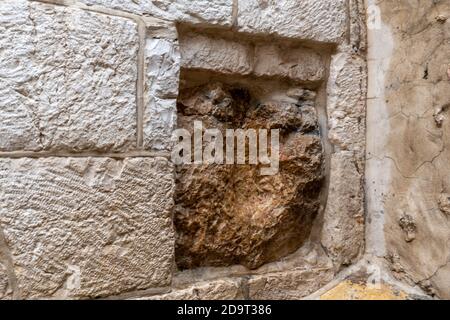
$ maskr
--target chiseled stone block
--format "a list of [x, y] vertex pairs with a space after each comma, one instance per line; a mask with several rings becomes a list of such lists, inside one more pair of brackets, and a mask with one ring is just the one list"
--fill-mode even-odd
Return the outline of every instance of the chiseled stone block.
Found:
[[306, 81], [311, 82], [323, 80], [325, 77], [325, 64], [321, 55], [313, 50], [305, 48], [295, 48], [283, 47], [278, 45], [268, 44], [256, 46], [254, 62], [254, 72], [256, 76], [276, 76], [301, 81]]
[[224, 279], [222, 280], [217, 280], [203, 283], [199, 283], [185, 289], [174, 290], [171, 292], [166, 294], [148, 297], [144, 297], [136, 300], [243, 300], [244, 298], [243, 291], [241, 287], [241, 279]]
[[232, 22], [233, 0], [80, 0], [80, 2], [90, 5], [98, 5], [139, 15], [150, 16], [171, 20], [194, 23], [207, 24], [216, 24], [226, 26], [231, 26]]
[[204, 70], [227, 74], [253, 75], [257, 77], [275, 77], [288, 78], [296, 81], [305, 82], [322, 81], [325, 77], [325, 63], [321, 55], [317, 52], [311, 49], [297, 46], [293, 47], [282, 44], [272, 44], [247, 42], [215, 37], [192, 33], [189, 33], [180, 35], [181, 59], [182, 67], [186, 69], [199, 70]]
[[248, 289], [250, 299], [259, 300], [299, 300], [313, 293], [329, 282], [333, 279], [333, 273], [331, 269], [320, 269], [318, 270], [298, 270], [253, 276], [248, 280]]
[[171, 135], [176, 125], [177, 113], [177, 104], [176, 99], [178, 95], [180, 71], [180, 55], [178, 41], [166, 39], [147, 39], [145, 51], [146, 78], [145, 93], [145, 105], [143, 117], [144, 147], [151, 150], [162, 150], [169, 151], [171, 146]]
[[119, 160], [104, 158], [50, 158], [32, 159], [25, 158], [16, 160], [8, 159], [0, 160], [0, 224], [3, 229], [6, 241], [12, 256], [17, 283], [22, 298], [75, 298], [108, 296], [130, 291], [170, 285], [174, 258], [174, 233], [172, 225], [171, 212], [174, 186], [172, 166], [168, 160], [163, 158], [138, 158]]
[[347, 26], [347, 11], [346, 0], [284, 0], [274, 1], [246, 0], [239, 2], [238, 27], [240, 32], [266, 34], [275, 34], [285, 37], [303, 39], [331, 43], [337, 43], [344, 39]]
[[87, 150], [110, 151], [123, 151], [136, 146], [136, 93], [138, 38], [136, 23], [128, 19], [100, 14], [73, 8], [20, 0], [6, 0], [0, 2], [0, 82], [0, 151], [26, 150], [30, 151], [53, 150], [83, 151]]
[[182, 61], [182, 67], [189, 69], [194, 69], [209, 70], [227, 74], [251, 74], [253, 67], [252, 63], [253, 53], [253, 48], [250, 44], [218, 38], [214, 38], [203, 35], [193, 34], [189, 34], [180, 36], [180, 42]]

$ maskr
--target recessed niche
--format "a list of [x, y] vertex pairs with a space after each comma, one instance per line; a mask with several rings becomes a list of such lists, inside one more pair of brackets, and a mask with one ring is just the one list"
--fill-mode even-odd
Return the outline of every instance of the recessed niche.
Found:
[[[232, 34], [227, 34], [222, 38], [205, 34], [201, 35], [190, 32], [180, 33], [180, 43], [183, 62], [177, 108], [178, 115], [177, 127], [189, 131], [194, 142], [194, 122], [201, 122], [204, 129], [218, 129], [225, 138], [227, 129], [279, 130], [279, 169], [274, 175], [261, 175], [261, 170], [266, 164], [250, 164], [249, 140], [246, 140], [246, 164], [184, 164], [176, 166], [176, 185], [174, 223], [177, 235], [176, 248], [176, 263], [180, 270], [207, 266], [220, 267], [240, 264], [250, 269], [255, 269], [266, 263], [278, 260], [296, 251], [309, 239], [321, 206], [321, 196], [326, 168], [326, 159], [316, 104], [316, 95], [325, 78], [326, 59], [317, 50], [296, 44], [261, 41], [247, 41]], [[190, 153], [194, 161], [194, 147]], [[223, 153], [227, 153], [225, 140]], [[269, 154], [271, 141], [268, 136]]]
[[204, 165], [178, 165], [176, 172], [176, 188], [174, 221], [177, 233], [176, 260], [179, 269], [185, 269], [206, 266], [224, 266], [240, 264], [252, 269], [268, 262], [277, 260], [297, 250], [309, 236], [315, 218], [320, 208], [319, 197], [323, 179], [323, 153], [316, 112], [314, 106], [314, 92], [307, 90], [297, 90], [297, 103], [275, 101], [267, 102], [258, 102], [245, 87], [216, 82], [195, 87], [181, 89], [178, 101], [178, 126], [193, 133], [193, 121], [202, 121], [205, 128], [217, 128], [224, 132], [228, 129], [280, 129], [280, 148], [279, 171], [276, 175], [262, 176], [260, 170], [261, 165], [216, 164]]

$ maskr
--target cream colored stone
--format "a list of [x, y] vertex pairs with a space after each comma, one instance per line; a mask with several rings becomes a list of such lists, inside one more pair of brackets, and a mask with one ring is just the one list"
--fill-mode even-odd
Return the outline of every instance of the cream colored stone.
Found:
[[248, 281], [249, 298], [256, 300], [299, 300], [311, 294], [332, 280], [334, 274], [328, 269], [297, 270], [275, 273], [264, 275], [252, 276]]
[[365, 146], [365, 109], [366, 87], [366, 64], [364, 58], [354, 55], [346, 53], [338, 53], [332, 57], [330, 74], [328, 81], [328, 97], [327, 106], [329, 131], [328, 138], [337, 150], [351, 151], [355, 152], [355, 156], [360, 162], [364, 158]]
[[76, 9], [22, 0], [6, 0], [0, 2], [0, 101], [0, 151], [28, 150], [32, 151], [47, 150], [68, 150], [72, 151], [91, 150], [121, 151], [134, 147], [136, 143], [136, 91], [138, 36], [136, 24], [131, 20], [98, 14]]
[[325, 76], [325, 66], [322, 56], [317, 52], [311, 49], [297, 46], [291, 47], [285, 43], [271, 44], [266, 44], [266, 41], [262, 42], [240, 41], [191, 33], [181, 33], [180, 41], [182, 60], [182, 67], [186, 69], [203, 70], [211, 71], [226, 74], [252, 75], [265, 78], [270, 77], [291, 79], [295, 81], [306, 82], [314, 82], [323, 80]]
[[335, 43], [343, 40], [347, 27], [346, 0], [280, 0], [278, 1], [246, 0], [244, 1], [239, 1], [238, 20], [239, 31], [250, 33], [267, 34], [275, 34], [285, 37], [305, 39], [324, 42]]
[[277, 45], [257, 45], [255, 50], [254, 67], [254, 72], [256, 76], [279, 76], [299, 81], [319, 81], [323, 79], [325, 75], [325, 70], [324, 63], [321, 56], [316, 52], [310, 49], [304, 48], [288, 48]]
[[360, 257], [364, 250], [364, 221], [363, 180], [354, 156], [353, 152], [342, 152], [331, 155], [330, 181], [328, 198], [324, 216], [324, 220], [321, 235], [321, 242], [328, 254], [333, 260], [336, 266], [348, 265], [357, 261]]
[[152, 16], [165, 19], [198, 24], [216, 24], [226, 26], [231, 26], [232, 20], [233, 0], [78, 0], [81, 2], [90, 5], [98, 5], [113, 9], [120, 10], [144, 16]]
[[243, 74], [250, 74], [252, 71], [252, 46], [248, 44], [217, 38], [212, 38], [207, 36], [195, 34], [187, 34], [180, 37], [180, 42], [182, 61], [182, 67], [189, 69], [199, 69], [215, 71], [222, 73]]
[[177, 119], [177, 103], [176, 99], [160, 99], [157, 97], [150, 97], [146, 104], [147, 106], [144, 113], [144, 145], [146, 149], [153, 150], [161, 150], [170, 151], [172, 146], [171, 138], [174, 128], [175, 130]]
[[155, 39], [147, 39], [145, 52], [146, 62], [145, 107], [143, 117], [144, 145], [146, 149], [170, 151], [171, 145], [171, 139], [172, 133], [176, 125], [176, 117], [177, 113], [176, 104], [176, 99], [178, 93], [180, 70], [180, 55], [177, 40]]
[[232, 279], [225, 279], [223, 280], [218, 280], [205, 283], [198, 283], [186, 289], [176, 289], [167, 294], [156, 296], [141, 298], [137, 300], [244, 300], [243, 290], [241, 287], [241, 279], [234, 280]]
[[31, 159], [24, 158], [15, 160], [6, 159], [0, 160], [0, 220], [12, 258], [18, 286], [22, 298], [83, 298], [113, 295], [134, 290], [170, 285], [174, 256], [174, 235], [171, 218], [172, 198], [174, 186], [172, 167], [168, 160], [161, 158], [139, 158], [119, 160], [104, 158], [53, 158]]
[[[377, 90], [371, 90], [378, 103], [370, 104], [368, 123], [368, 154], [372, 163], [379, 163], [378, 168], [373, 167], [367, 180], [375, 183], [376, 187], [368, 191], [380, 193], [370, 201], [368, 209], [370, 215], [374, 207], [384, 223], [380, 227], [383, 231], [378, 238], [386, 250], [378, 250], [378, 254], [386, 258], [394, 275], [402, 281], [417, 284], [429, 294], [444, 298], [449, 298], [449, 285], [444, 279], [449, 277], [449, 247], [450, 227], [441, 196], [450, 192], [450, 157], [449, 148], [450, 128], [448, 124], [448, 104], [450, 93], [448, 79], [449, 21], [436, 21], [436, 16], [450, 12], [450, 3], [446, 1], [422, 2], [401, 1], [368, 1], [368, 5], [379, 11], [381, 24], [378, 29], [369, 29], [369, 57], [372, 61], [369, 71], [369, 82], [377, 84]], [[405, 222], [405, 217], [416, 226]], [[378, 113], [384, 117], [373, 117]]]

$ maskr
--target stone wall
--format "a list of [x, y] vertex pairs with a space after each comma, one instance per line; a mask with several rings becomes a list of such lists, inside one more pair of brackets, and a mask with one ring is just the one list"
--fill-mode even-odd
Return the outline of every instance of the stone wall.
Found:
[[450, 59], [448, 55], [450, 35], [450, 3], [446, 1], [382, 1], [368, 1], [371, 11], [379, 14], [379, 27], [369, 31], [369, 73], [367, 151], [367, 164], [366, 179], [368, 206], [368, 247], [370, 253], [385, 260], [388, 270], [398, 279], [413, 286], [417, 286], [429, 295], [449, 299], [450, 254], [449, 241], [450, 234], [449, 215], [449, 190], [450, 155], [448, 147], [449, 135], [448, 109], [450, 98]]
[[[450, 202], [447, 138], [450, 77], [448, 51], [450, 6], [446, 1], [304, 0], [158, 0], [0, 0], [0, 299], [291, 299], [376, 298], [401, 299], [430, 297], [449, 298], [448, 218]], [[177, 127], [189, 128], [195, 118], [222, 128], [228, 126], [284, 129], [281, 175], [260, 182], [249, 166], [229, 169], [181, 167], [171, 162], [172, 134]], [[382, 284], [373, 289], [371, 280]]]

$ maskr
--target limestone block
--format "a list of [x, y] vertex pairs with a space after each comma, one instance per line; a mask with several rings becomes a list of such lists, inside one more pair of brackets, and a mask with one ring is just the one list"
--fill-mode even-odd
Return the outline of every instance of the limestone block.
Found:
[[80, 2], [90, 5], [98, 5], [113, 9], [120, 10], [144, 16], [151, 16], [171, 20], [201, 24], [216, 24], [226, 26], [231, 26], [232, 20], [233, 0], [80, 0]]
[[222, 73], [228, 73], [247, 74], [251, 73], [253, 68], [252, 63], [252, 57], [253, 51], [251, 45], [229, 40], [208, 37], [203, 35], [181, 35], [180, 42], [182, 61], [182, 67], [190, 69], [199, 69], [210, 70]]
[[19, 0], [6, 0], [0, 2], [0, 104], [0, 151], [27, 150], [31, 151], [48, 150], [68, 150], [72, 151], [93, 150], [122, 151], [135, 146], [136, 136], [136, 88], [138, 37], [136, 25], [132, 20], [99, 14], [72, 8]]
[[276, 1], [247, 0], [243, 1], [239, 1], [238, 26], [240, 31], [250, 33], [276, 34], [285, 37], [306, 39], [310, 40], [333, 43], [341, 41], [345, 35], [347, 24], [347, 13], [346, 0], [337, 0], [333, 1], [325, 0], [286, 0]]
[[313, 293], [333, 279], [333, 273], [328, 269], [314, 269], [310, 270], [299, 270], [275, 273], [264, 275], [253, 276], [249, 279], [248, 284], [249, 298], [255, 300], [299, 300]]
[[180, 54], [178, 44], [175, 40], [157, 39], [147, 39], [145, 51], [147, 71], [147, 92], [161, 98], [176, 98], [178, 95], [178, 91], [180, 71]]
[[290, 47], [283, 44], [264, 44], [227, 39], [192, 33], [182, 33], [180, 37], [180, 43], [182, 59], [182, 67], [186, 69], [196, 69], [212, 71], [225, 74], [241, 74], [245, 75], [252, 74], [258, 77], [277, 77], [288, 78], [296, 81], [311, 82], [323, 80], [325, 75], [325, 67], [324, 62], [320, 54], [311, 49], [296, 46]]
[[175, 290], [167, 294], [144, 298], [138, 300], [240, 300], [244, 299], [243, 293], [241, 287], [241, 280], [223, 279], [225, 280], [219, 280], [203, 283], [196, 284], [186, 289]]
[[138, 158], [119, 160], [104, 158], [49, 158], [33, 159], [24, 158], [16, 160], [4, 159], [0, 161], [0, 223], [4, 231], [6, 241], [12, 256], [18, 287], [23, 298], [81, 298], [113, 295], [133, 290], [170, 285], [174, 246], [174, 235], [172, 225], [171, 213], [174, 184], [171, 164], [165, 158]]
[[177, 41], [173, 40], [159, 39], [148, 39], [146, 43], [145, 57], [146, 71], [145, 104], [143, 124], [144, 128], [144, 146], [146, 149], [159, 150], [170, 150], [171, 145], [170, 141], [173, 130], [176, 125], [176, 99], [178, 95], [180, 66], [180, 54]]
[[321, 57], [319, 54], [312, 50], [304, 48], [286, 48], [275, 45], [256, 45], [254, 74], [258, 76], [279, 76], [289, 78], [300, 81], [319, 81], [323, 79], [325, 75], [325, 67]]
[[150, 97], [146, 105], [146, 108], [144, 112], [144, 145], [146, 149], [170, 151], [172, 145], [171, 138], [173, 131], [176, 126], [177, 116], [177, 103], [176, 99], [160, 99], [156, 97]]
[[331, 158], [330, 183], [327, 203], [324, 215], [324, 219], [321, 240], [322, 244], [337, 266], [348, 265], [358, 260], [364, 249], [364, 212], [363, 201], [364, 197], [363, 184], [363, 180], [356, 164], [353, 153], [349, 152], [334, 153]]
[[364, 59], [360, 57], [346, 53], [338, 53], [332, 57], [330, 73], [328, 83], [328, 101], [327, 105], [329, 132], [328, 136], [330, 141], [333, 145], [341, 150], [354, 151], [358, 160], [362, 161], [365, 150], [365, 113], [366, 83], [366, 64]]

